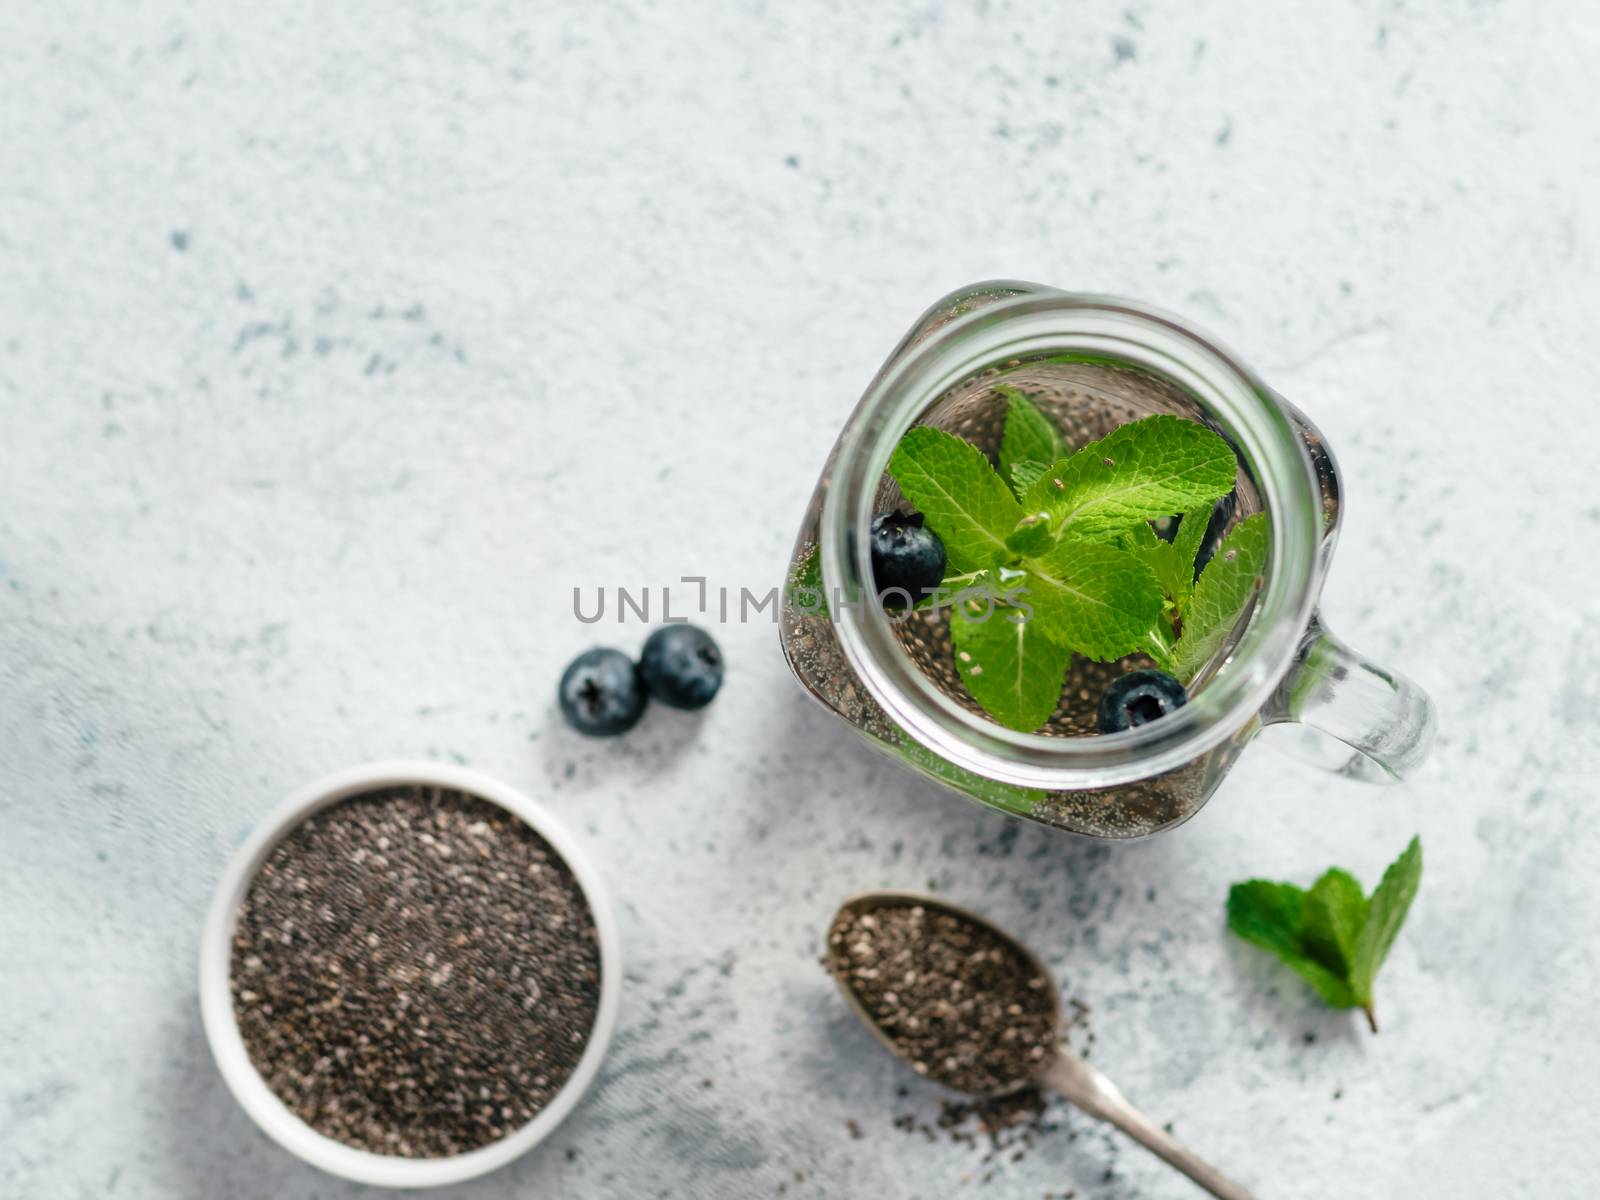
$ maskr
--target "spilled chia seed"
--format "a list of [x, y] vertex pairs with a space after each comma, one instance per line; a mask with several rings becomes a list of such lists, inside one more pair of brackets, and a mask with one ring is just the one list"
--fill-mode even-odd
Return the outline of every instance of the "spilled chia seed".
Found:
[[368, 793], [319, 811], [300, 824], [271, 853], [247, 892], [233, 939], [231, 983], [235, 1014], [249, 1058], [274, 1094], [319, 1133], [362, 1150], [406, 1157], [450, 1156], [491, 1143], [532, 1119], [567, 1082], [582, 1054], [597, 1016], [600, 976], [598, 938], [587, 902], [565, 862], [539, 835], [508, 812], [477, 797], [433, 786], [405, 786]]

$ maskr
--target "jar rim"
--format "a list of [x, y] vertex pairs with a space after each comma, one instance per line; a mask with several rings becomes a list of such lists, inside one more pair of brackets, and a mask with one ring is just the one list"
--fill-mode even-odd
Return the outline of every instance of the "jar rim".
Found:
[[[1072, 293], [1021, 282], [997, 281], [963, 289], [929, 310], [931, 316], [961, 297], [1002, 295], [942, 325], [920, 342], [908, 337], [870, 386], [839, 439], [818, 529], [823, 573], [848, 600], [833, 616], [840, 645], [858, 677], [892, 720], [929, 750], [971, 772], [1015, 786], [1057, 791], [1120, 785], [1179, 768], [1233, 736], [1261, 711], [1290, 667], [1320, 588], [1321, 503], [1316, 472], [1291, 417], [1263, 382], [1213, 338], [1176, 316], [1136, 301], [1098, 294]], [[1168, 379], [1196, 400], [1224, 427], [1253, 474], [1271, 519], [1270, 554], [1257, 607], [1223, 669], [1184, 706], [1157, 722], [1114, 734], [1066, 738], [1014, 731], [970, 712], [938, 688], [903, 650], [881, 605], [860, 601], [871, 592], [870, 527], [877, 489], [896, 443], [934, 401], [966, 378], [998, 362], [1064, 352], [1102, 355]]]

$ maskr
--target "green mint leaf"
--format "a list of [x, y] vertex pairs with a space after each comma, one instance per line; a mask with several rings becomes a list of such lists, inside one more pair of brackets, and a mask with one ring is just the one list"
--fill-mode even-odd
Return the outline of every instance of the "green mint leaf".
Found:
[[1125, 370], [1128, 364], [1124, 360], [1108, 355], [1077, 351], [1054, 354], [1040, 360], [1051, 364], [1086, 364], [1110, 367], [1120, 370]]
[[1071, 652], [1044, 638], [1036, 621], [1027, 619], [1022, 612], [977, 601], [957, 605], [951, 612], [951, 630], [958, 672], [972, 695], [992, 717], [1009, 728], [1024, 732], [1033, 732], [1049, 720], [1058, 705]]
[[1303, 941], [1320, 961], [1335, 969], [1341, 977], [1348, 979], [1355, 955], [1357, 940], [1367, 920], [1368, 906], [1360, 885], [1349, 873], [1338, 868], [1331, 868], [1320, 877], [1306, 895], [1302, 933]]
[[1259, 586], [1269, 547], [1270, 527], [1265, 514], [1254, 514], [1232, 530], [1222, 542], [1196, 584], [1184, 614], [1182, 633], [1174, 651], [1175, 675], [1187, 685], [1215, 655], [1235, 626]]
[[1227, 902], [1227, 919], [1230, 932], [1271, 953], [1310, 984], [1329, 1005], [1338, 1008], [1355, 1007], [1357, 1003], [1342, 973], [1332, 970], [1313, 953], [1302, 938], [1306, 893], [1295, 885], [1258, 879], [1232, 885]]
[[[1171, 546], [1159, 537], [1150, 523], [1140, 521], [1117, 533], [1110, 544], [1130, 552], [1150, 566], [1162, 592], [1167, 592], [1167, 580], [1174, 571], [1171, 556]], [[1170, 620], [1159, 615], [1147, 630], [1139, 648], [1147, 654], [1164, 670], [1171, 671], [1174, 631]]]
[[967, 589], [976, 588], [990, 589], [993, 583], [993, 571], [986, 569], [963, 572], [947, 569], [938, 590], [943, 593], [946, 602]]
[[1027, 560], [1026, 602], [1033, 608], [1041, 632], [1061, 646], [1100, 660], [1114, 660], [1137, 649], [1163, 609], [1160, 588], [1151, 567], [1136, 555], [1115, 547], [1071, 539], [1060, 542], [1044, 556]]
[[1055, 464], [1024, 493], [1023, 504], [1030, 511], [1050, 510], [1057, 533], [1104, 539], [1133, 524], [1200, 507], [1227, 493], [1233, 486], [1238, 466], [1233, 452], [1222, 438], [1200, 424], [1169, 415], [1159, 415], [1126, 424]]
[[1048, 468], [1048, 464], [1042, 461], [1029, 460], [1013, 463], [1010, 469], [1010, 475], [1014, 490], [1019, 496], [1026, 492], [1044, 473]]
[[1016, 468], [1019, 464], [1034, 462], [1044, 465], [1052, 464], [1066, 457], [1068, 450], [1056, 424], [1015, 388], [1002, 386], [996, 389], [1007, 401], [1008, 406], [999, 458], [1001, 475], [1017, 481]]
[[830, 615], [821, 568], [820, 545], [813, 543], [802, 558], [791, 570], [787, 585], [785, 598], [788, 604], [802, 616], [821, 616], [826, 617]]
[[1176, 609], [1180, 610], [1192, 592], [1193, 578], [1192, 558], [1186, 569], [1174, 546], [1161, 538], [1149, 522], [1141, 521], [1129, 526], [1115, 536], [1114, 543], [1134, 552], [1150, 565], [1157, 578], [1163, 593]]
[[1006, 539], [1007, 548], [1022, 556], [1037, 556], [1045, 553], [1055, 540], [1049, 521], [1049, 513], [1025, 515], [1016, 528]]
[[1172, 543], [1174, 558], [1184, 565], [1188, 589], [1192, 591], [1198, 554], [1211, 519], [1212, 508], [1201, 508], [1184, 513], [1180, 521]]
[[1226, 903], [1230, 931], [1277, 956], [1316, 988], [1325, 1001], [1337, 1008], [1360, 1007], [1374, 1032], [1378, 1032], [1373, 1005], [1373, 982], [1406, 916], [1421, 880], [1422, 853], [1419, 839], [1414, 837], [1399, 858], [1389, 867], [1370, 898], [1364, 897], [1359, 883], [1346, 871], [1332, 867], [1306, 892], [1292, 884], [1253, 879], [1233, 886]]
[[950, 566], [960, 571], [980, 570], [1007, 559], [1006, 539], [1025, 513], [984, 454], [969, 442], [943, 431], [925, 425], [907, 431], [890, 459], [889, 469], [906, 498], [924, 515], [926, 523], [944, 543]]
[[1173, 652], [1176, 639], [1173, 618], [1179, 615], [1192, 587], [1192, 568], [1183, 568], [1171, 545], [1162, 539], [1149, 522], [1137, 522], [1116, 536], [1115, 543], [1131, 551], [1150, 566], [1166, 600], [1163, 609], [1165, 615], [1154, 622], [1146, 636], [1142, 648], [1161, 669], [1173, 674]]
[[1186, 566], [1173, 545], [1158, 539], [1156, 545], [1144, 548], [1143, 555], [1154, 571], [1164, 594], [1171, 602], [1175, 610], [1181, 613], [1191, 599], [1193, 586], [1193, 568], [1192, 561]]
[[1160, 668], [1170, 674], [1172, 673], [1172, 630], [1165, 620], [1157, 619], [1147, 633], [1142, 649], [1155, 663]]
[[1125, 527], [1109, 539], [1110, 543], [1146, 555], [1156, 548], [1168, 545], [1158, 535], [1149, 521], [1139, 521]]
[[1355, 943], [1350, 978], [1352, 989], [1376, 1032], [1372, 993], [1375, 979], [1409, 910], [1419, 885], [1422, 871], [1422, 852], [1419, 838], [1414, 837], [1398, 859], [1388, 867], [1370, 899], [1365, 922]]

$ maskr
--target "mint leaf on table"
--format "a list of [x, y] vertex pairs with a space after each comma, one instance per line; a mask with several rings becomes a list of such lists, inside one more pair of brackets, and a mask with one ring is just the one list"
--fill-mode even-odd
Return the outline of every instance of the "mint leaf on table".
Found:
[[1044, 556], [1027, 560], [1027, 602], [1033, 609], [1041, 632], [1058, 644], [1102, 661], [1114, 660], [1137, 649], [1162, 610], [1162, 596], [1152, 569], [1140, 558], [1114, 546], [1076, 540], [1061, 541]]
[[1156, 415], [1122, 426], [1057, 463], [1027, 489], [1021, 502], [1029, 512], [1049, 511], [1057, 533], [1105, 540], [1134, 524], [1190, 510], [1211, 502], [1233, 489], [1238, 461], [1225, 440], [1200, 424], [1169, 415]]
[[1184, 612], [1182, 632], [1173, 650], [1174, 674], [1187, 686], [1219, 650], [1258, 588], [1266, 562], [1271, 531], [1265, 514], [1258, 513], [1244, 520], [1228, 534], [1194, 586], [1193, 593]]
[[1373, 992], [1375, 977], [1405, 919], [1420, 882], [1423, 861], [1420, 840], [1414, 837], [1399, 858], [1389, 867], [1371, 897], [1364, 897], [1358, 882], [1346, 871], [1332, 867], [1307, 891], [1293, 884], [1256, 879], [1233, 885], [1227, 901], [1228, 927], [1233, 933], [1276, 956], [1309, 983], [1334, 1008], [1362, 1008], [1373, 1032], [1377, 1032]]
[[1057, 707], [1072, 652], [1043, 637], [1036, 620], [1027, 619], [1021, 611], [970, 601], [951, 609], [951, 629], [957, 669], [969, 692], [992, 717], [1009, 728], [1027, 733], [1037, 729], [1049, 720]]
[[1368, 905], [1358, 881], [1341, 868], [1330, 868], [1314, 884], [1306, 895], [1302, 932], [1304, 940], [1321, 961], [1337, 964], [1346, 978], [1355, 959], [1356, 944], [1368, 916]]
[[1251, 943], [1272, 953], [1314, 987], [1330, 1006], [1338, 1008], [1355, 1007], [1355, 1002], [1341, 965], [1327, 965], [1302, 938], [1306, 893], [1296, 885], [1262, 880], [1251, 880], [1233, 885], [1230, 891], [1227, 907], [1229, 930]]
[[1351, 965], [1351, 983], [1358, 997], [1363, 1000], [1371, 1018], [1371, 995], [1375, 976], [1385, 960], [1414, 898], [1420, 882], [1422, 867], [1422, 853], [1419, 839], [1414, 837], [1402, 855], [1388, 868], [1370, 900], [1367, 915], [1355, 945], [1354, 960]]
[[[1000, 471], [1003, 476], [1016, 482], [1018, 464], [1037, 463], [1044, 467], [1066, 457], [1068, 452], [1065, 442], [1054, 422], [1017, 389], [1001, 385], [996, 389], [1007, 401], [1008, 406], [999, 458]], [[1028, 485], [1017, 483], [1020, 490]]]
[[908, 430], [893, 453], [888, 468], [906, 498], [923, 514], [927, 524], [943, 541], [950, 567], [963, 572], [983, 569], [1004, 561], [1010, 553], [1005, 544], [1025, 512], [983, 453], [967, 441], [939, 429], [923, 426]]

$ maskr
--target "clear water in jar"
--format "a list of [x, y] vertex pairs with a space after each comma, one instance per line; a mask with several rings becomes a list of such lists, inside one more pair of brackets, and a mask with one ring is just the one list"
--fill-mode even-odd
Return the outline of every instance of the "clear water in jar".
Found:
[[[918, 423], [935, 426], [971, 442], [997, 463], [1007, 411], [1007, 400], [995, 387], [1001, 385], [1022, 392], [1058, 426], [1069, 449], [1075, 450], [1126, 423], [1163, 412], [1213, 425], [1194, 399], [1171, 383], [1130, 367], [1101, 362], [1043, 362], [1014, 362], [995, 367], [954, 390], [932, 406]], [[1066, 676], [1056, 714], [1037, 733], [1057, 737], [1096, 735], [1097, 703], [1107, 683], [1130, 670], [1155, 664], [1138, 653], [1114, 662], [1097, 662], [1076, 654]], [[921, 669], [944, 693], [973, 713], [989, 718], [965, 688], [955, 668], [948, 609], [920, 609], [895, 624], [900, 644]], [[1231, 527], [1261, 508], [1260, 494], [1241, 462]], [[887, 474], [879, 483], [875, 512], [904, 506], [898, 486]], [[1203, 673], [1197, 683], [1202, 688], [1209, 676]]]
[[[792, 670], [813, 695], [867, 736], [902, 753], [920, 769], [990, 805], [1072, 831], [1102, 837], [1138, 837], [1179, 822], [1200, 807], [1240, 745], [1227, 743], [1179, 770], [1127, 786], [1071, 792], [1027, 792], [982, 780], [942, 764], [913, 742], [886, 716], [848, 665], [828, 618], [788, 606], [785, 610], [782, 639]], [[931, 403], [917, 423], [935, 426], [973, 443], [997, 463], [1008, 406], [999, 386], [1020, 391], [1057, 425], [1070, 452], [1106, 435], [1122, 424], [1157, 414], [1174, 414], [1223, 432], [1193, 397], [1173, 383], [1127, 364], [1064, 355], [999, 363], [962, 382]], [[985, 721], [993, 720], [968, 692], [956, 669], [947, 609], [924, 609], [902, 615], [894, 626], [899, 643], [923, 674], [953, 701]], [[1097, 735], [1097, 706], [1107, 684], [1124, 672], [1154, 664], [1140, 653], [1110, 663], [1073, 655], [1055, 712], [1037, 735], [1069, 739]], [[791, 581], [814, 569], [821, 496], [819, 488], [794, 550]], [[1240, 462], [1229, 529], [1262, 508], [1261, 495], [1245, 463]], [[1204, 689], [1248, 622], [1248, 611], [1211, 664], [1197, 675], [1190, 693]], [[894, 480], [886, 474], [878, 483], [874, 511], [907, 507]]]

